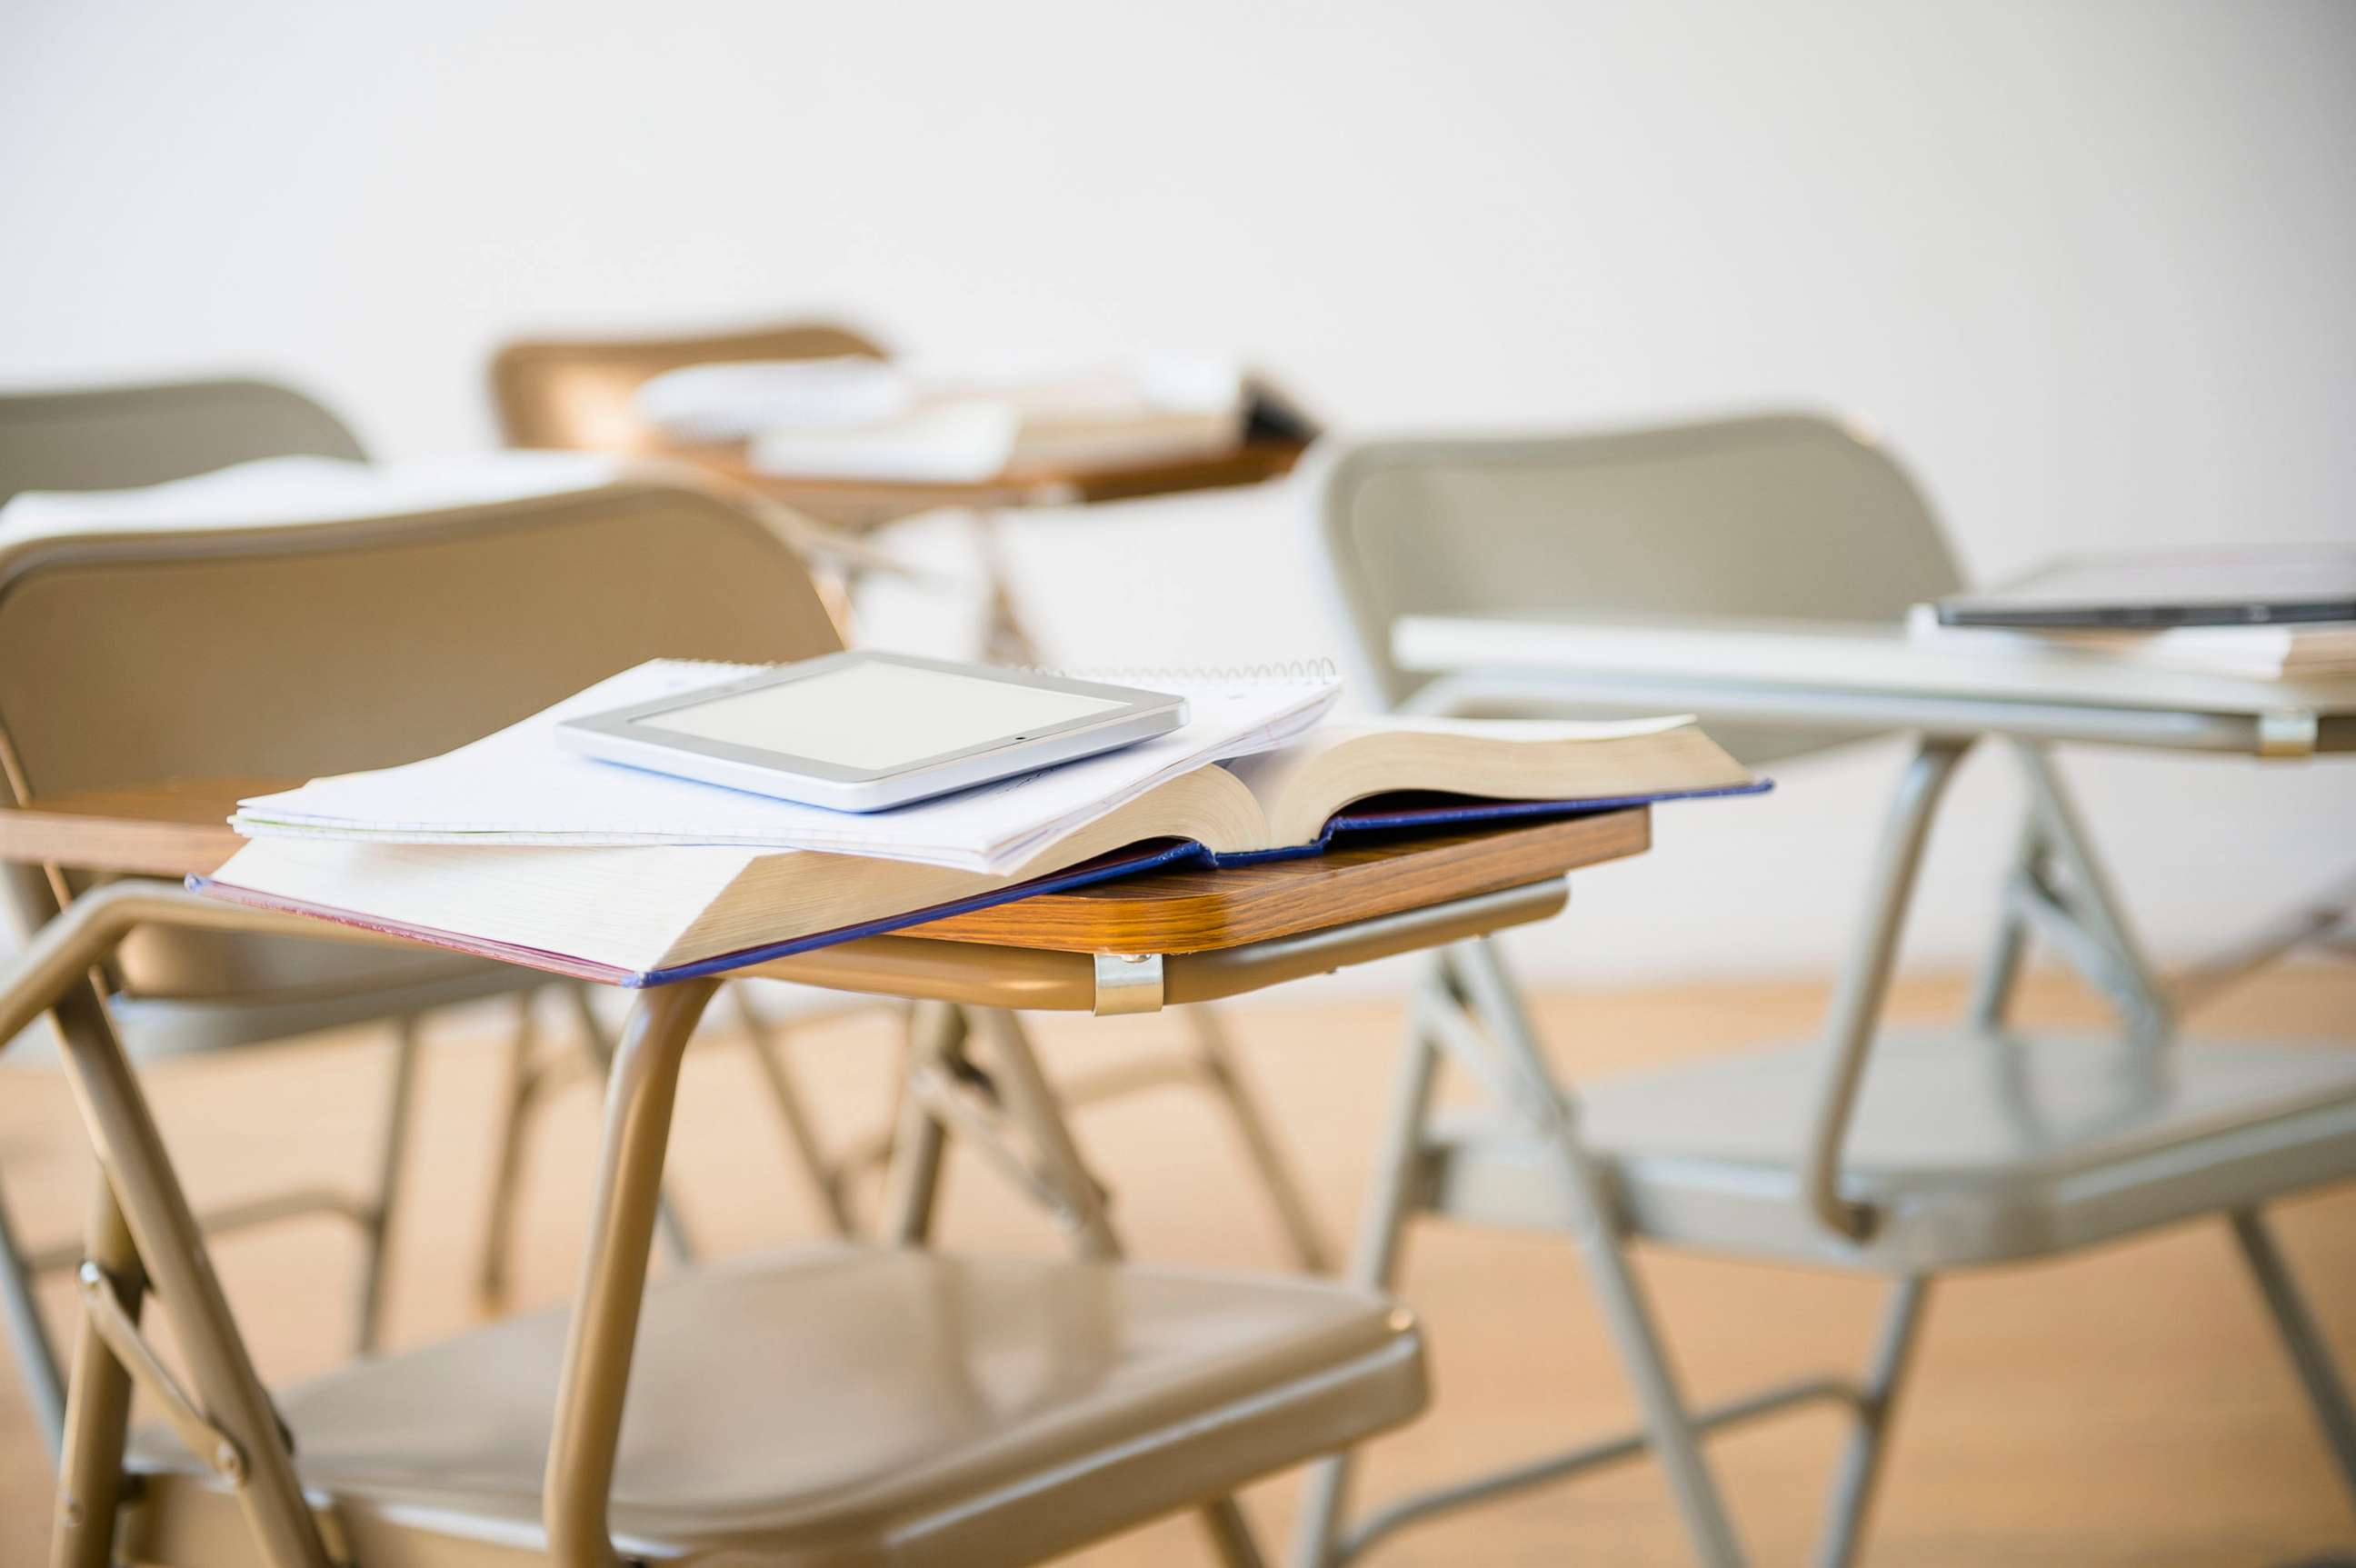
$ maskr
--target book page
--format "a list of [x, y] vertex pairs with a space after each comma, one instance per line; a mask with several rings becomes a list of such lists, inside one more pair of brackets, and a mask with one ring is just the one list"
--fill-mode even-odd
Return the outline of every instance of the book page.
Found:
[[1604, 799], [1751, 783], [1751, 773], [1710, 741], [1688, 714], [1609, 721], [1440, 719], [1409, 717], [1324, 727], [1298, 742], [1226, 765], [1259, 803], [1277, 844], [1313, 843], [1333, 813], [1362, 799], [1401, 791], [1423, 791], [1518, 800]]

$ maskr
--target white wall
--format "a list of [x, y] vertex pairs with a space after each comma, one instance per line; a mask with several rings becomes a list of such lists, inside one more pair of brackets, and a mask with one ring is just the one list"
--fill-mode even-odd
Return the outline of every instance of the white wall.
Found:
[[[1612, 422], [1796, 400], [1869, 413], [1944, 507], [1972, 571], [2001, 575], [2051, 552], [2254, 538], [2356, 538], [2356, 8], [2335, 4], [1119, 5], [412, 4], [408, 5], [16, 4], [0, 49], [0, 378], [16, 384], [246, 366], [291, 375], [343, 408], [378, 452], [416, 455], [488, 440], [479, 368], [500, 337], [523, 328], [709, 323], [823, 307], [937, 358], [976, 365], [1064, 364], [1147, 348], [1248, 352], [1346, 428]], [[1664, 811], [1658, 854], [1582, 883], [1583, 908], [1533, 950], [1589, 974], [1822, 966], [1840, 938], [1890, 753], [1794, 768], [1772, 801]], [[1284, 657], [1331, 648], [1288, 544], [1294, 496], [1275, 491], [1027, 523], [1012, 543], [1026, 596], [1055, 652], [1081, 660]], [[2157, 945], [2177, 953], [2356, 858], [2356, 775], [2344, 768], [2085, 756], [2072, 769]], [[1916, 952], [1955, 962], [1983, 936], [2008, 783], [1983, 759], [1933, 864]], [[887, 604], [876, 615], [894, 639], [937, 637], [930, 611]]]

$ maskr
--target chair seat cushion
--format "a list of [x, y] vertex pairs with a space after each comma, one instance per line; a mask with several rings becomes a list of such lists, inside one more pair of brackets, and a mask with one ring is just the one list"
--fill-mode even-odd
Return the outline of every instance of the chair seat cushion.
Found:
[[[734, 1549], [758, 1562], [893, 1563], [1030, 1561], [1226, 1489], [1409, 1418], [1425, 1399], [1420, 1340], [1411, 1320], [1385, 1297], [1329, 1283], [1066, 1262], [958, 1259], [919, 1251], [843, 1247], [693, 1272], [651, 1288], [639, 1332], [610, 1514], [617, 1541], [650, 1558]], [[305, 1483], [330, 1496], [360, 1534], [391, 1517], [490, 1540], [538, 1539], [541, 1482], [567, 1317], [553, 1311], [509, 1320], [418, 1351], [356, 1364], [282, 1394]], [[192, 1468], [167, 1433], [143, 1433], [135, 1454], [143, 1467]]]
[[[2356, 1050], [2329, 1045], [2187, 1042], [2153, 1051], [2104, 1036], [1985, 1036], [1961, 1029], [1890, 1031], [1874, 1047], [1843, 1156], [1844, 1192], [1881, 1208], [1881, 1229], [1863, 1246], [1829, 1232], [1804, 1206], [1799, 1182], [1825, 1057], [1815, 1045], [1751, 1051], [1582, 1086], [1580, 1122], [1588, 1144], [1606, 1161], [1625, 1220], [1638, 1235], [1708, 1250], [1903, 1272], [2036, 1256], [2225, 1208], [2258, 1203], [2304, 1186], [2356, 1175]], [[1430, 1176], [1451, 1211], [1543, 1220], [1549, 1170], [1535, 1140], [1457, 1126], [1447, 1133]]]

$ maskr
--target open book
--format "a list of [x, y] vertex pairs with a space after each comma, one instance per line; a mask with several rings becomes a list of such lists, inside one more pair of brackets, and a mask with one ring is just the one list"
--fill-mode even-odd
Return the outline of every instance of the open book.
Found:
[[520, 843], [390, 842], [388, 833], [300, 832], [257, 839], [220, 869], [206, 890], [237, 901], [319, 914], [513, 961], [622, 984], [643, 984], [723, 971], [835, 941], [1185, 860], [1215, 864], [1317, 852], [1338, 832], [1612, 807], [1686, 795], [1740, 792], [1765, 788], [1687, 718], [1596, 724], [1518, 721], [1405, 722], [1322, 728], [1290, 744], [1169, 777], [991, 869], [819, 850], [685, 843], [633, 848]]

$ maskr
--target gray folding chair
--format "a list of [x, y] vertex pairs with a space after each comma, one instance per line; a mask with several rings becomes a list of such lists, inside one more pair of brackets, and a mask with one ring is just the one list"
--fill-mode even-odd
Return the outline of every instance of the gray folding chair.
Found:
[[[1965, 1028], [1879, 1036], [1878, 1014], [1929, 808], [1966, 740], [1918, 753], [1887, 831], [1857, 952], [1845, 970], [1823, 1044], [1744, 1054], [1586, 1085], [1575, 1095], [1550, 1068], [1497, 953], [1483, 940], [1445, 950], [1419, 989], [1382, 1154], [1351, 1267], [1356, 1282], [1388, 1285], [1412, 1215], [1569, 1229], [1581, 1249], [1643, 1411], [1644, 1429], [1396, 1502], [1344, 1530], [1349, 1456], [1323, 1467], [1305, 1503], [1298, 1552], [1304, 1565], [1338, 1563], [1407, 1523], [1650, 1450], [1662, 1461], [1699, 1557], [1724, 1565], [1742, 1556], [1697, 1443], [1698, 1434], [1809, 1402], [1834, 1400], [1856, 1417], [1820, 1552], [1826, 1564], [1853, 1560], [1931, 1277], [1944, 1270], [2052, 1254], [2199, 1215], [2227, 1215], [2351, 1487], [2356, 1487], [2356, 1419], [2258, 1209], [2299, 1187], [2356, 1176], [2356, 1052], [2318, 1047], [2172, 1047], [2168, 1015], [2044, 752], [2021, 746], [2032, 805], [2005, 930]], [[1924, 500], [1895, 462], [1867, 437], [1817, 416], [1783, 414], [1607, 435], [1372, 442], [1328, 447], [1314, 459], [1311, 487], [1317, 549], [1371, 690], [1388, 705], [1434, 711], [1388, 647], [1401, 615], [1527, 611], [1886, 620], [1960, 585], [1954, 560]], [[1886, 1275], [1895, 1287], [1865, 1377], [1809, 1377], [1700, 1412], [1687, 1407], [1624, 1249], [1630, 1240]], [[2029, 918], [2117, 1002], [2127, 1026], [2117, 1040], [2030, 1037], [2003, 1017]], [[1710, 724], [1752, 766], [1794, 759], [1858, 735]], [[1466, 1119], [1432, 1113], [1432, 1079], [1443, 1057], [1471, 1069], [1499, 1110]]]

